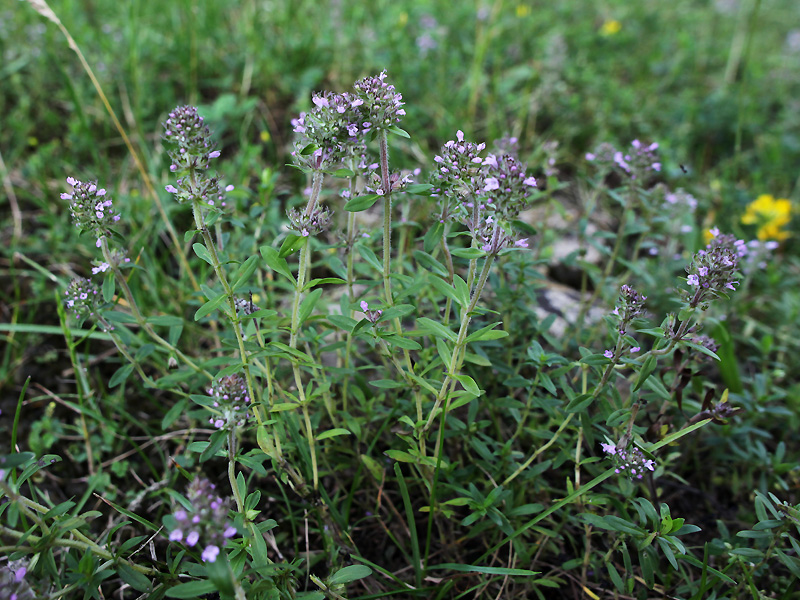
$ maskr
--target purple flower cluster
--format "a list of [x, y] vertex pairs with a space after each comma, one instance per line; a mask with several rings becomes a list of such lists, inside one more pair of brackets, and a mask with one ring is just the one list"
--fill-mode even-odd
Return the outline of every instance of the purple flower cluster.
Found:
[[247, 392], [246, 379], [240, 374], [234, 374], [215, 380], [207, 392], [214, 400], [212, 405], [215, 413], [208, 421], [218, 429], [234, 429], [244, 426], [249, 415], [248, 406], [251, 400]]
[[434, 158], [437, 167], [433, 177], [437, 193], [443, 197], [441, 221], [450, 220], [459, 220], [467, 226], [480, 248], [490, 254], [496, 254], [501, 250], [510, 246], [527, 247], [527, 240], [518, 240], [507, 231], [508, 221], [516, 217], [523, 208], [532, 188], [537, 187], [535, 178], [527, 175], [525, 166], [511, 154], [491, 154], [484, 158], [480, 156], [486, 145], [465, 141], [463, 131], [456, 132], [456, 139], [448, 141]]
[[374, 129], [387, 129], [398, 124], [406, 113], [403, 108], [402, 95], [396, 91], [394, 85], [388, 84], [385, 80], [387, 76], [385, 69], [377, 76], [367, 77], [355, 82], [354, 87], [357, 96], [364, 102], [359, 108]]
[[684, 211], [688, 210], [691, 214], [696, 211], [698, 204], [696, 198], [682, 189], [678, 189], [676, 192], [667, 191], [664, 198], [664, 208], [675, 210]]
[[767, 266], [767, 261], [775, 250], [779, 248], [780, 242], [772, 240], [764, 242], [756, 239], [748, 242], [743, 246], [738, 246], [740, 260], [739, 265], [743, 273], [748, 274], [757, 270], [764, 270]]
[[10, 561], [6, 564], [0, 566], [0, 590], [2, 593], [2, 598], [10, 600], [32, 600], [36, 595], [25, 577], [27, 573], [27, 568], [22, 560]]
[[487, 147], [485, 143], [478, 144], [464, 141], [464, 131], [458, 130], [456, 134], [456, 140], [451, 140], [445, 143], [440, 154], [434, 157], [434, 161], [438, 166], [433, 180], [444, 196], [460, 198], [478, 193], [480, 189], [477, 183], [478, 175], [484, 159], [478, 155]]
[[736, 271], [740, 258], [747, 254], [747, 243], [728, 234], [720, 234], [718, 229], [714, 228], [710, 231], [714, 237], [704, 250], [697, 251], [691, 264], [686, 268], [687, 275], [687, 283], [694, 291], [690, 298], [690, 306], [695, 307], [702, 303], [714, 298], [727, 295], [728, 291], [736, 290], [735, 286], [738, 282], [735, 278]]
[[525, 208], [530, 191], [537, 186], [536, 178], [526, 175], [526, 167], [510, 154], [498, 155], [490, 154], [482, 161], [481, 182], [481, 192], [486, 196], [487, 205], [491, 206], [503, 220], [509, 220], [513, 219]]
[[82, 231], [92, 232], [98, 239], [96, 245], [100, 248], [100, 238], [111, 235], [111, 226], [120, 220], [120, 215], [115, 212], [112, 201], [105, 189], [98, 189], [96, 182], [82, 182], [69, 176], [66, 181], [73, 187], [72, 193], [61, 193], [61, 199], [70, 201], [70, 210], [74, 224]]
[[619, 449], [613, 444], [601, 443], [602, 448], [612, 459], [616, 467], [614, 473], [627, 475], [632, 480], [637, 479], [642, 479], [645, 468], [651, 471], [655, 471], [655, 460], [647, 459], [639, 448], [633, 445], [626, 449]]
[[92, 269], [92, 274], [95, 275], [100, 273], [104, 273], [110, 269], [112, 265], [118, 267], [123, 264], [130, 263], [130, 258], [124, 256], [124, 254], [120, 251], [115, 249], [110, 252], [111, 263], [103, 261], [93, 261], [92, 265], [96, 265]]
[[99, 289], [92, 281], [86, 278], [74, 278], [69, 284], [65, 293], [66, 298], [64, 302], [66, 308], [72, 312], [76, 318], [83, 319], [87, 317], [94, 316], [99, 298]]
[[172, 161], [170, 171], [185, 174], [177, 180], [175, 185], [170, 184], [164, 187], [179, 203], [196, 202], [205, 207], [220, 209], [225, 207], [226, 194], [234, 189], [234, 185], [228, 185], [223, 188], [218, 177], [209, 177], [202, 173], [210, 167], [210, 160], [220, 156], [220, 151], [214, 150], [210, 131], [197, 111], [197, 107], [183, 106], [172, 111], [163, 125], [165, 130], [164, 137], [170, 147], [168, 153]]
[[628, 175], [633, 179], [643, 179], [652, 172], [660, 172], [661, 164], [657, 154], [658, 143], [644, 144], [637, 139], [631, 142], [632, 150], [626, 151], [617, 150], [609, 144], [601, 144], [594, 153], [586, 153], [587, 161], [593, 162], [606, 169], [614, 168]]
[[[314, 170], [322, 170], [336, 167], [348, 157], [363, 157], [357, 169], [363, 173], [368, 168], [363, 156], [366, 150], [365, 142], [371, 133], [397, 125], [405, 114], [401, 94], [397, 93], [393, 85], [386, 83], [384, 70], [380, 75], [359, 80], [354, 85], [354, 91], [340, 94], [328, 92], [312, 95], [313, 108], [291, 121], [294, 131], [300, 136], [292, 154], [294, 162], [299, 166]], [[313, 145], [311, 149], [307, 148], [309, 144]]]
[[[292, 155], [297, 163], [313, 169], [319, 169], [341, 163], [348, 156], [357, 156], [365, 152], [364, 137], [373, 130], [373, 125], [360, 109], [365, 101], [351, 93], [338, 94], [325, 92], [311, 96], [314, 106], [309, 113], [300, 113], [298, 118], [291, 121], [295, 132], [300, 136]], [[310, 156], [300, 151], [310, 143], [316, 147]]]
[[223, 499], [215, 493], [216, 486], [206, 479], [197, 477], [192, 482], [187, 491], [187, 497], [191, 505], [190, 509], [179, 508], [171, 515], [175, 526], [171, 528], [169, 536], [170, 541], [182, 542], [192, 548], [200, 543], [203, 548], [201, 559], [206, 562], [215, 562], [220, 551], [237, 532], [228, 518], [229, 508], [229, 501]]

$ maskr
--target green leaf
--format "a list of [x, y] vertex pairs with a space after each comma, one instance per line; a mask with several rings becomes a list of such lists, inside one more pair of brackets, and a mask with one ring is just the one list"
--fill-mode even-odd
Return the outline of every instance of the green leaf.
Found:
[[308, 242], [308, 237], [289, 234], [284, 240], [278, 252], [278, 258], [285, 258], [298, 251]]
[[316, 440], [322, 440], [342, 435], [352, 435], [350, 431], [346, 429], [342, 428], [333, 428], [335, 429], [328, 430], [316, 436]]
[[219, 307], [227, 297], [225, 293], [223, 293], [210, 300], [201, 306], [196, 312], [194, 316], [194, 320], [197, 321], [204, 317], [208, 315]]
[[485, 256], [486, 252], [478, 248], [451, 248], [451, 254], [460, 258], [469, 259], [476, 259]]
[[113, 388], [119, 385], [125, 381], [131, 373], [135, 367], [131, 364], [126, 364], [119, 368], [110, 379], [108, 384], [109, 388]]
[[318, 285], [333, 284], [339, 284], [346, 283], [346, 280], [336, 277], [328, 277], [322, 278], [313, 279], [307, 283], [304, 287], [302, 291], [305, 291], [314, 287]]
[[210, 253], [204, 244], [200, 243], [193, 243], [192, 247], [196, 255], [204, 261], [213, 266], [213, 259]]
[[422, 346], [418, 342], [401, 336], [397, 334], [381, 334], [381, 338], [385, 340], [389, 345], [410, 350], [421, 350]]
[[384, 390], [392, 390], [398, 388], [404, 387], [407, 385], [401, 381], [396, 381], [393, 379], [377, 379], [374, 381], [370, 381], [369, 384], [374, 387]]
[[589, 354], [581, 358], [579, 362], [591, 366], [604, 366], [609, 364], [610, 360], [602, 354]]
[[501, 321], [482, 328], [470, 334], [466, 339], [467, 343], [478, 341], [499, 339], [509, 336], [508, 332], [501, 330], [494, 330], [495, 327], [502, 324]]
[[444, 229], [444, 224], [437, 221], [433, 226], [429, 228], [424, 237], [423, 242], [423, 248], [426, 253], [430, 253], [441, 241]]
[[136, 590], [140, 592], [146, 592], [150, 590], [151, 586], [151, 582], [141, 573], [135, 570], [126, 564], [122, 563], [119, 563], [115, 565], [117, 572], [122, 580]]
[[278, 250], [269, 246], [261, 246], [259, 250], [267, 265], [271, 269], [287, 278], [292, 284], [296, 286], [296, 282], [288, 266], [287, 261], [279, 256]]
[[372, 574], [372, 570], [365, 565], [350, 565], [339, 570], [328, 578], [328, 582], [332, 585], [343, 584], [358, 580], [369, 576]]
[[150, 316], [146, 320], [149, 324], [160, 326], [183, 326], [183, 319], [176, 316], [166, 315]]
[[378, 259], [374, 252], [369, 248], [358, 243], [357, 248], [359, 253], [362, 257], [368, 263], [379, 272], [383, 273], [383, 267], [381, 263]]
[[476, 397], [480, 396], [482, 392], [475, 381], [471, 377], [467, 375], [453, 375], [453, 378], [460, 382], [464, 387], [465, 390]]
[[190, 599], [199, 598], [201, 595], [217, 591], [215, 585], [210, 581], [204, 580], [202, 581], [194, 581], [180, 584], [171, 588], [166, 591], [166, 596], [171, 598]]
[[102, 291], [103, 299], [105, 302], [112, 303], [115, 291], [115, 280], [113, 272], [109, 272], [106, 276], [103, 282]]
[[411, 137], [407, 132], [400, 128], [396, 126], [392, 126], [388, 128], [387, 129], [388, 132], [408, 139], [411, 139]]
[[592, 403], [594, 399], [591, 394], [583, 394], [578, 396], [577, 396], [570, 401], [566, 407], [565, 410], [572, 413], [580, 412], [588, 408]]
[[204, 462], [211, 458], [220, 450], [227, 440], [227, 431], [221, 430], [213, 433], [211, 436], [208, 444], [201, 454], [199, 461]]
[[185, 410], [187, 403], [186, 399], [181, 399], [173, 405], [162, 419], [162, 429], [166, 430], [172, 425]]
[[322, 293], [323, 289], [317, 289], [308, 294], [301, 303], [299, 310], [299, 314], [298, 325], [302, 325], [314, 309]]
[[431, 184], [409, 184], [403, 191], [408, 194], [427, 195], [425, 192], [428, 192], [433, 189], [434, 186]]
[[346, 203], [344, 209], [349, 212], [361, 212], [370, 208], [383, 196], [375, 194], [369, 194], [365, 195], [361, 195], [357, 196]]
[[385, 451], [385, 455], [391, 459], [399, 462], [403, 462], [415, 464], [418, 463], [418, 459], [410, 454], [404, 451], [394, 449], [390, 449]]
[[445, 563], [438, 565], [431, 565], [428, 569], [441, 569], [462, 572], [473, 572], [496, 575], [523, 576], [532, 576], [542, 573], [526, 569], [522, 569], [501, 567], [492, 567], [471, 565], [451, 563]]
[[456, 343], [457, 337], [456, 333], [438, 322], [422, 316], [417, 322], [422, 329], [430, 333], [436, 337], [440, 337]]
[[331, 173], [333, 176], [343, 178], [350, 178], [355, 176], [355, 174], [352, 170], [344, 168], [339, 168]]
[[249, 282], [253, 274], [258, 267], [258, 255], [252, 255], [239, 267], [234, 275], [231, 279], [236, 281], [232, 286], [233, 291], [235, 292]]
[[636, 383], [633, 389], [634, 392], [639, 390], [655, 369], [657, 365], [657, 358], [651, 354], [645, 361], [641, 369]]
[[338, 315], [332, 314], [327, 317], [328, 321], [335, 326], [345, 331], [352, 331], [353, 327], [359, 322], [350, 317], [342, 315]]
[[387, 321], [392, 320], [395, 318], [401, 318], [410, 314], [415, 310], [415, 306], [408, 304], [402, 304], [384, 310], [379, 321]]

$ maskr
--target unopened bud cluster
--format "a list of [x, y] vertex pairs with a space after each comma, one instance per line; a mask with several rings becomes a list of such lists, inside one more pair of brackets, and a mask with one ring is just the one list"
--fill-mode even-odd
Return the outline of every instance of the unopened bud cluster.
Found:
[[619, 304], [612, 313], [619, 318], [618, 327], [620, 335], [624, 335], [630, 322], [637, 317], [643, 314], [643, 309], [647, 296], [642, 295], [629, 285], [624, 285], [620, 287]]
[[169, 184], [164, 188], [180, 203], [190, 202], [197, 203], [203, 207], [219, 209], [225, 207], [226, 194], [235, 188], [230, 184], [223, 189], [218, 177], [209, 177], [204, 172], [210, 168], [210, 160], [220, 156], [220, 152], [214, 149], [210, 130], [204, 123], [203, 117], [198, 114], [196, 107], [184, 106], [173, 110], [163, 124], [165, 131], [163, 137], [169, 147], [168, 153], [172, 161], [170, 171], [184, 174], [176, 181], [176, 185]]
[[326, 208], [319, 205], [314, 206], [309, 214], [305, 211], [301, 211], [295, 208], [290, 208], [287, 212], [287, 216], [293, 227], [301, 236], [306, 237], [318, 234], [328, 229], [332, 221], [332, 213]]
[[83, 182], [69, 176], [66, 181], [73, 187], [72, 193], [61, 193], [61, 199], [69, 201], [70, 210], [74, 224], [82, 231], [92, 232], [98, 239], [96, 246], [100, 247], [100, 238], [111, 235], [111, 226], [120, 220], [120, 215], [114, 211], [112, 200], [105, 189], [98, 188], [96, 182]]
[[206, 562], [215, 562], [220, 551], [227, 543], [228, 539], [236, 535], [237, 531], [228, 518], [229, 508], [229, 500], [224, 500], [215, 492], [216, 486], [206, 479], [197, 477], [190, 485], [187, 491], [187, 497], [191, 505], [189, 510], [181, 508], [172, 513], [175, 524], [169, 535], [169, 541], [182, 542], [190, 547], [199, 546], [203, 548], [201, 559]]
[[240, 373], [216, 379], [208, 390], [208, 394], [213, 398], [213, 406], [215, 414], [208, 421], [218, 429], [232, 430], [244, 426], [249, 414], [249, 404], [251, 400], [248, 394], [245, 378]]
[[217, 157], [221, 154], [213, 149], [210, 130], [204, 123], [204, 118], [198, 114], [197, 108], [192, 106], [181, 106], [169, 113], [167, 120], [163, 123], [164, 131], [163, 139], [171, 146], [168, 153], [173, 163], [169, 169], [174, 172], [188, 170], [208, 169], [209, 165], [209, 160]]

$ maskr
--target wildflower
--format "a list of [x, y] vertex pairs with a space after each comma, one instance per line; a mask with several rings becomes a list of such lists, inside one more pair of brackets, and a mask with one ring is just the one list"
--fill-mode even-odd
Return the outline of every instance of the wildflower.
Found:
[[168, 153], [173, 162], [170, 168], [171, 171], [200, 170], [208, 169], [210, 159], [216, 158], [221, 154], [214, 150], [210, 129], [204, 124], [204, 118], [198, 114], [197, 108], [192, 106], [180, 106], [169, 113], [167, 120], [163, 123], [164, 131], [163, 138], [171, 148]]
[[611, 19], [604, 22], [601, 28], [601, 34], [605, 36], [609, 36], [617, 34], [622, 28], [622, 25], [619, 21]]
[[614, 355], [614, 353], [612, 350], [608, 349], [606, 350], [605, 350], [603, 354], [605, 357], [609, 359], [613, 359]]
[[228, 519], [229, 507], [229, 500], [223, 499], [215, 493], [216, 486], [206, 479], [197, 477], [190, 484], [186, 494], [191, 507], [187, 510], [180, 508], [164, 520], [170, 530], [169, 541], [183, 542], [190, 547], [194, 547], [202, 540], [204, 545], [201, 557], [204, 562], [215, 562], [220, 552], [220, 548], [226, 546], [228, 539], [234, 536], [237, 532]]
[[82, 320], [88, 317], [95, 315], [99, 298], [99, 289], [91, 280], [84, 278], [75, 278], [70, 283], [65, 292], [66, 298], [64, 302], [66, 308], [72, 312], [77, 319]]
[[[313, 169], [332, 168], [344, 161], [346, 157], [359, 155], [365, 152], [365, 137], [372, 131], [372, 124], [363, 107], [364, 101], [353, 93], [338, 94], [330, 92], [312, 95], [313, 108], [309, 112], [300, 114], [298, 118], [292, 120], [294, 131], [300, 135], [293, 156], [296, 164]], [[304, 153], [303, 149], [309, 144], [313, 144], [315, 148], [311, 154]]]
[[619, 295], [620, 304], [614, 308], [613, 314], [618, 317], [618, 328], [620, 335], [624, 335], [631, 321], [643, 313], [644, 302], [648, 297], [639, 293], [629, 285], [623, 285], [620, 289], [620, 297]]
[[36, 594], [26, 579], [27, 571], [26, 563], [22, 560], [10, 561], [6, 564], [0, 565], [0, 591], [3, 592], [2, 597], [11, 600], [32, 600]]
[[402, 95], [396, 92], [394, 85], [385, 82], [387, 75], [385, 69], [377, 76], [364, 78], [354, 84], [355, 93], [359, 99], [363, 101], [361, 108], [371, 127], [378, 129], [386, 129], [396, 125], [406, 113], [403, 108]]
[[234, 429], [244, 426], [249, 415], [248, 406], [251, 400], [247, 392], [246, 380], [241, 374], [234, 374], [215, 380], [208, 390], [208, 394], [213, 397], [214, 416], [209, 419], [209, 423], [218, 429]]
[[383, 311], [379, 309], [374, 310], [370, 310], [367, 302], [362, 300], [360, 303], [360, 307], [365, 316], [367, 320], [374, 324], [376, 324], [380, 318]]
[[82, 182], [69, 176], [66, 181], [73, 187], [72, 193], [61, 193], [61, 199], [70, 201], [70, 210], [74, 224], [82, 231], [92, 232], [97, 238], [97, 247], [100, 247], [100, 239], [111, 235], [111, 226], [120, 220], [120, 215], [114, 211], [112, 200], [104, 188], [98, 189], [96, 182]]
[[740, 258], [746, 254], [747, 246], [743, 240], [737, 240], [733, 235], [721, 234], [716, 228], [711, 230], [715, 235], [705, 249], [696, 253], [691, 264], [686, 268], [688, 285], [696, 290], [690, 296], [690, 304], [693, 308], [715, 297], [726, 296], [728, 290], [735, 290], [736, 281], [735, 274]]
[[642, 479], [645, 470], [654, 471], [656, 463], [651, 459], [647, 459], [640, 449], [634, 445], [624, 449], [620, 449], [615, 445], [605, 443], [601, 443], [602, 450], [608, 454], [615, 464], [615, 473], [627, 475], [632, 480]]
[[594, 162], [604, 169], [616, 169], [630, 176], [631, 180], [641, 180], [653, 172], [659, 172], [662, 166], [657, 156], [658, 143], [645, 144], [636, 139], [631, 142], [632, 150], [622, 151], [609, 144], [602, 144], [592, 153], [587, 153], [586, 157], [590, 162]]
[[310, 214], [291, 207], [287, 212], [287, 216], [293, 227], [297, 231], [304, 237], [318, 234], [325, 230], [329, 227], [332, 220], [332, 213], [326, 208], [318, 204], [313, 207]]
[[741, 222], [746, 225], [757, 225], [757, 238], [762, 241], [771, 240], [784, 241], [790, 236], [789, 232], [783, 229], [790, 222], [792, 209], [789, 199], [775, 199], [772, 195], [762, 194], [747, 206], [745, 214], [741, 217]]

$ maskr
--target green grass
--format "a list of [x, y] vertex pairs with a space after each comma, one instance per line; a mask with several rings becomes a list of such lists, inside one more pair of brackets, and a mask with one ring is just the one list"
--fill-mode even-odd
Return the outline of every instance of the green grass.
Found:
[[[712, 225], [749, 241], [757, 228], [740, 222], [746, 206], [762, 193], [798, 202], [800, 55], [796, 40], [799, 8], [789, 1], [488, 3], [279, 1], [120, 3], [100, 1], [50, 3], [84, 56], [120, 127], [58, 27], [23, 1], [0, 9], [0, 175], [3, 187], [0, 337], [0, 453], [8, 456], [0, 512], [0, 587], [11, 584], [4, 559], [25, 559], [35, 593], [66, 598], [123, 596], [260, 598], [672, 597], [697, 598], [794, 597], [800, 575], [798, 319], [800, 308], [797, 227], [764, 264], [742, 273], [737, 290], [704, 311], [686, 312], [686, 268]], [[443, 143], [462, 130], [469, 141], [518, 137], [518, 155], [539, 182], [528, 250], [498, 255], [483, 286], [466, 227], [450, 228], [456, 282], [448, 271], [434, 197], [395, 194], [388, 278], [384, 278], [381, 201], [362, 215], [351, 278], [344, 244], [333, 230], [312, 238], [305, 248], [289, 233], [286, 207], [305, 207], [312, 178], [290, 167], [293, 117], [312, 108], [312, 91], [348, 92], [355, 80], [384, 70], [407, 104], [401, 127], [411, 136], [389, 135], [391, 168], [421, 169], [424, 184]], [[133, 261], [122, 272], [148, 325], [132, 321], [132, 305], [118, 276], [102, 310], [136, 369], [105, 332], [67, 316], [62, 297], [73, 276], [88, 276], [101, 257], [92, 235], [78, 235], [63, 199], [68, 175], [107, 188], [122, 216], [118, 245]], [[234, 188], [225, 215], [201, 236], [190, 206], [176, 204], [163, 187], [175, 183], [160, 126], [171, 109], [186, 104], [198, 106], [223, 155], [212, 164]], [[200, 550], [167, 539], [191, 479], [208, 477], [231, 505], [236, 534], [217, 562], [201, 561]], [[245, 354], [264, 426], [252, 419], [237, 438], [215, 433], [202, 398], [209, 377], [240, 369]], [[583, 157], [604, 141], [627, 148], [633, 139], [660, 143], [661, 172], [641, 182], [601, 171]], [[657, 472], [636, 483], [615, 475], [599, 446], [627, 434], [658, 461]], [[270, 312], [242, 322], [247, 338], [240, 345], [226, 302], [195, 319], [249, 256], [253, 267], [236, 293]], [[656, 329], [677, 312], [718, 342], [717, 362], [683, 346], [674, 350]], [[610, 315], [624, 282], [648, 296], [647, 315], [621, 340]], [[560, 334], [556, 323], [553, 278], [569, 286], [585, 312]], [[335, 230], [345, 231], [348, 214], [337, 194], [348, 180], [327, 175], [321, 197], [334, 210]], [[661, 185], [693, 193], [698, 211], [668, 212]], [[354, 313], [361, 298], [393, 314], [377, 329]], [[469, 341], [462, 363], [457, 336], [471, 292], [481, 297], [463, 330]], [[738, 412], [705, 422], [726, 398]], [[619, 368], [611, 369], [602, 353], [620, 343]], [[575, 252], [557, 259], [553, 243], [567, 239]], [[318, 289], [295, 290], [300, 273]], [[611, 19], [622, 25], [614, 35], [602, 31]], [[222, 265], [202, 255], [216, 246]]]

